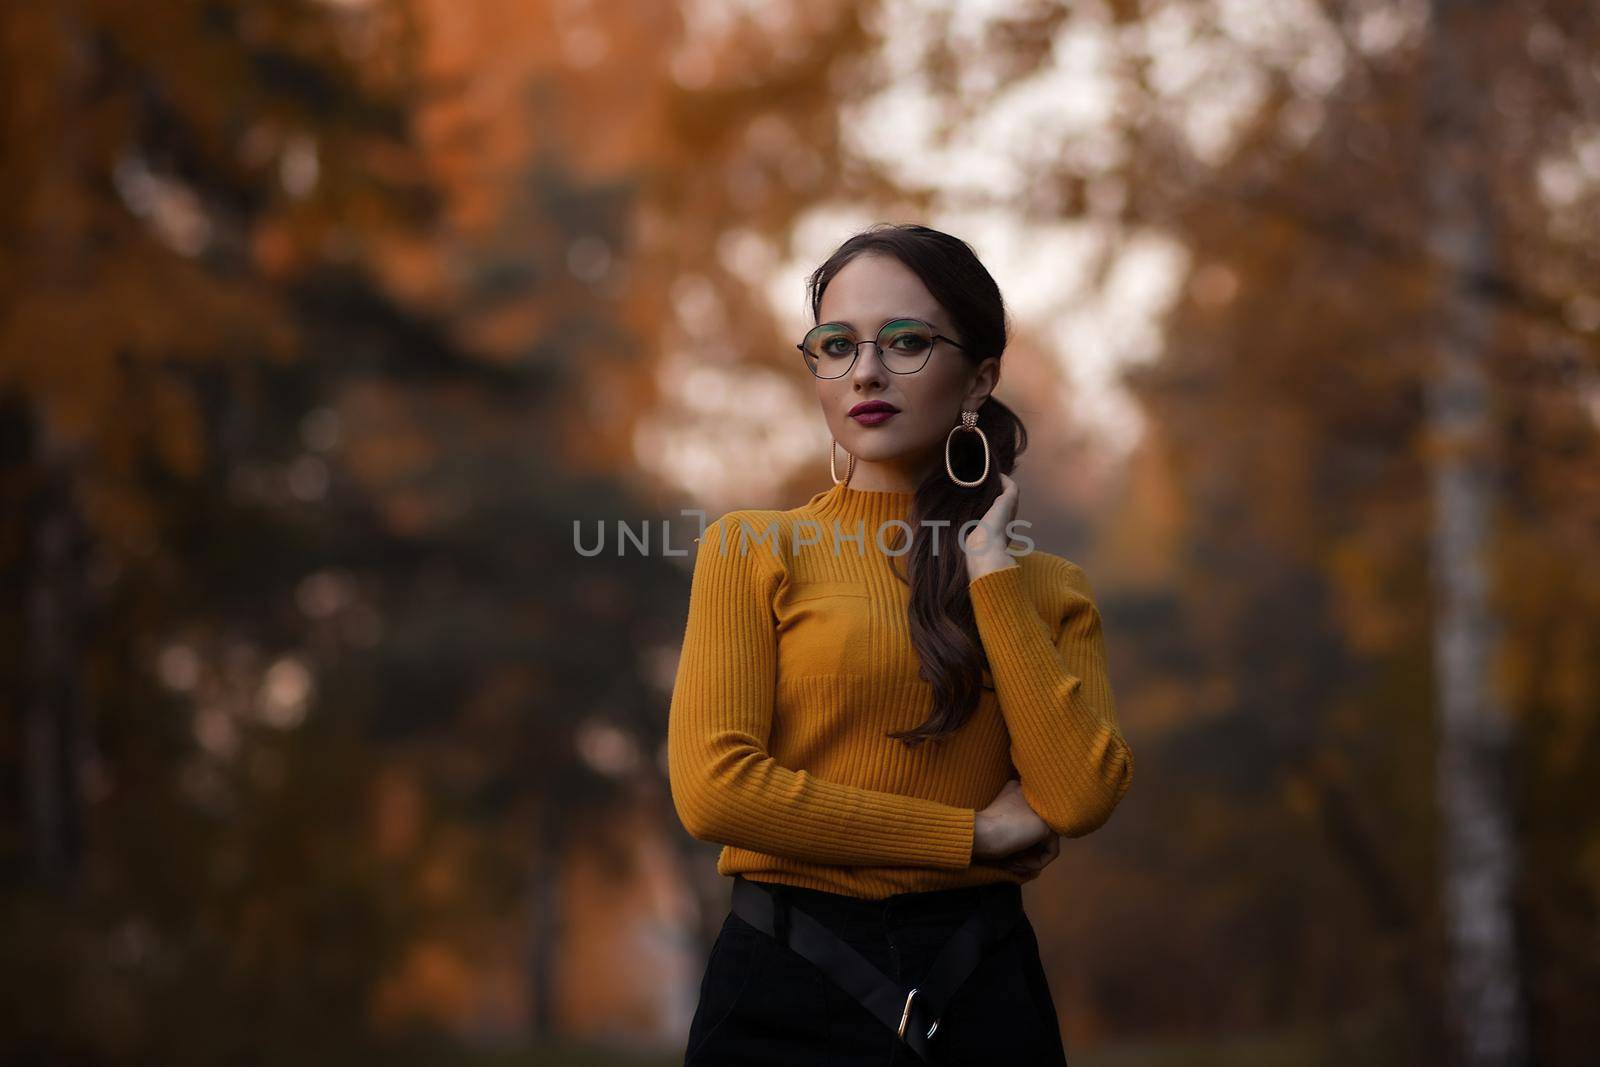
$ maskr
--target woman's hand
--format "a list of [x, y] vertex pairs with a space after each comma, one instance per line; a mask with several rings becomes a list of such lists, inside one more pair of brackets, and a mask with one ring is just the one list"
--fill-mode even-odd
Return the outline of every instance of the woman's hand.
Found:
[[999, 864], [1026, 881], [1036, 877], [1040, 871], [1059, 856], [1061, 839], [1060, 835], [1052, 834], [1041, 842], [1002, 859]]
[[963, 542], [969, 582], [997, 570], [1017, 565], [1007, 550], [1010, 542], [1006, 529], [1016, 516], [1019, 497], [1019, 486], [1011, 477], [1001, 472], [1002, 491], [979, 522], [967, 535]]
[[1020, 858], [1014, 855], [1056, 836], [1047, 824], [1031, 809], [1023, 795], [1019, 779], [1009, 779], [991, 804], [976, 813], [972, 862], [995, 862], [1006, 865]]

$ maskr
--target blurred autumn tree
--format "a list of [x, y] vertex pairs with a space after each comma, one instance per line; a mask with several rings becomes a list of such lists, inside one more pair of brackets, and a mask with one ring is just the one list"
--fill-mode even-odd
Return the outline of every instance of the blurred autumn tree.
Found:
[[[1239, 151], [1218, 168], [1162, 159], [1129, 182], [1132, 213], [1174, 223], [1197, 254], [1190, 289], [1172, 324], [1171, 358], [1134, 379], [1160, 430], [1156, 439], [1188, 488], [1190, 527], [1183, 568], [1191, 627], [1209, 685], [1191, 725], [1161, 743], [1162, 763], [1246, 807], [1282, 798], [1268, 868], [1240, 879], [1262, 951], [1294, 973], [1346, 974], [1315, 1015], [1372, 1019], [1387, 1055], [1420, 1060], [1453, 1043], [1462, 1062], [1579, 1062], [1597, 1035], [1581, 1002], [1600, 975], [1600, 959], [1565, 947], [1594, 939], [1593, 877], [1562, 859], [1596, 847], [1600, 796], [1592, 787], [1599, 749], [1570, 726], [1600, 713], [1600, 575], [1594, 568], [1600, 450], [1591, 404], [1600, 364], [1592, 290], [1597, 189], [1580, 202], [1552, 202], [1542, 187], [1600, 101], [1579, 71], [1594, 62], [1594, 15], [1577, 4], [1530, 10], [1444, 5], [1394, 48], [1372, 47], [1360, 4], [1325, 9], [1349, 65], [1338, 87], [1311, 106], [1288, 70], [1274, 78]], [[1462, 775], [1483, 759], [1467, 797], [1504, 804], [1504, 837], [1464, 828], [1493, 852], [1459, 859], [1442, 850], [1460, 813], [1446, 776]], [[1492, 963], [1451, 953], [1453, 900], [1474, 937], [1513, 924], [1515, 957]], [[1459, 695], [1487, 706], [1455, 756], [1447, 752], [1448, 706]], [[1461, 969], [1492, 981], [1514, 1019], [1453, 996]], [[1503, 861], [1514, 879], [1502, 915], [1483, 876]], [[1502, 1048], [1487, 1028], [1528, 1026], [1533, 1049]], [[1485, 525], [1479, 546], [1460, 543], [1451, 521]], [[1462, 404], [1483, 423], [1461, 440]], [[1186, 839], [1215, 841], [1201, 827], [1185, 827]], [[1280, 973], [1283, 994], [1307, 986]], [[1291, 1018], [1306, 1005], [1284, 1002], [1276, 1009]], [[1437, 466], [1461, 462], [1442, 484]], [[1179, 138], [1152, 135], [1168, 152]]]
[[[131, 1056], [201, 1064], [250, 1056], [349, 1054], [362, 1045], [366, 992], [395, 954], [415, 902], [371, 849], [358, 790], [374, 765], [358, 704], [336, 703], [350, 674], [323, 670], [370, 634], [329, 609], [331, 584], [304, 584], [311, 569], [334, 564], [336, 531], [372, 521], [323, 510], [326, 498], [349, 501], [320, 456], [336, 443], [321, 398], [331, 375], [359, 366], [362, 349], [399, 363], [449, 362], [424, 325], [406, 322], [367, 282], [356, 252], [362, 229], [414, 225], [429, 203], [406, 139], [404, 22], [387, 7], [356, 22], [317, 5], [185, 3], [151, 14], [120, 4], [10, 5], [0, 17], [5, 259], [0, 278], [0, 344], [5, 434], [5, 693], [6, 849], [7, 1041], [13, 1062], [90, 1062]], [[311, 358], [328, 345], [358, 358], [335, 371]], [[386, 52], [395, 62], [353, 63], [362, 50]]]
[[[441, 198], [413, 129], [422, 102], [458, 91], [419, 70], [418, 21], [403, 4], [194, 3], [150, 15], [117, 3], [10, 7], [0, 17], [5, 258], [0, 266], [0, 380], [5, 448], [5, 887], [0, 933], [13, 963], [4, 1029], [12, 1060], [346, 1061], [385, 1044], [383, 1023], [420, 1014], [406, 983], [441, 951], [503, 955], [507, 914], [519, 925], [534, 884], [529, 857], [552, 857], [620, 785], [571, 757], [573, 732], [589, 717], [644, 718], [655, 680], [626, 651], [652, 619], [628, 600], [678, 576], [651, 559], [565, 569], [575, 508], [626, 517], [631, 506], [601, 480], [586, 485], [559, 476], [558, 441], [538, 415], [557, 377], [539, 350], [506, 364], [426, 302], [397, 300], [394, 273], [433, 241]], [[599, 203], [613, 229], [621, 203]]]

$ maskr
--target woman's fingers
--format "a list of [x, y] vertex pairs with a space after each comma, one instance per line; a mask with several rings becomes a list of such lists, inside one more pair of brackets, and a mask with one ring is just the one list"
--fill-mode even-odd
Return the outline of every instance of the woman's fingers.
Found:
[[1016, 855], [1006, 864], [1013, 873], [1021, 873], [1040, 870], [1042, 865], [1038, 857], [1031, 854], [1032, 849]]
[[1060, 836], [1053, 834], [1039, 843], [1016, 853], [1007, 859], [1006, 865], [1014, 874], [1036, 874], [1060, 855]]

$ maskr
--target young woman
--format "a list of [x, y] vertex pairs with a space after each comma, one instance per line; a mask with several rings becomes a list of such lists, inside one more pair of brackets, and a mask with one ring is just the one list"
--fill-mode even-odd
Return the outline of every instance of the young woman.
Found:
[[[964, 241], [929, 228], [879, 225], [849, 238], [809, 279], [814, 326], [798, 344], [833, 439], [834, 485], [796, 509], [731, 511], [707, 526], [697, 549], [684, 642], [669, 715], [669, 777], [675, 809], [690, 835], [723, 844], [717, 871], [733, 879], [733, 905], [712, 948], [687, 1043], [685, 1064], [1065, 1064], [1058, 1020], [1019, 887], [1058, 855], [1060, 836], [1081, 837], [1105, 823], [1130, 786], [1133, 766], [1109, 689], [1098, 610], [1083, 569], [1018, 537], [1018, 486], [1009, 476], [1027, 440], [1017, 416], [993, 396], [1007, 339], [1005, 306], [995, 282]], [[849, 454], [844, 475], [838, 474], [837, 447]]]

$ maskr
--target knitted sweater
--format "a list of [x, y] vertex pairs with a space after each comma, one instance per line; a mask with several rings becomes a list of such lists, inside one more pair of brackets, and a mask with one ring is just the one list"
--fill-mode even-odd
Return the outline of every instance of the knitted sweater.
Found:
[[[1038, 548], [967, 585], [987, 662], [982, 700], [954, 735], [910, 749], [885, 733], [916, 726], [930, 713], [932, 693], [909, 637], [909, 589], [890, 568], [906, 564], [893, 556], [913, 494], [833, 486], [795, 509], [731, 511], [708, 525], [696, 549], [685, 634], [669, 711], [668, 760], [670, 791], [678, 816], [693, 837], [722, 844], [717, 871], [875, 900], [905, 892], [1024, 880], [1001, 867], [972, 861], [974, 817], [1015, 776], [1028, 803], [1055, 832], [1073, 838], [1103, 825], [1131, 785], [1133, 758], [1120, 730], [1108, 679], [1099, 612], [1082, 568]], [[960, 551], [947, 525], [939, 529], [939, 551]]]

